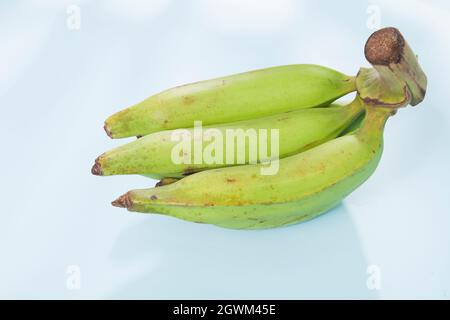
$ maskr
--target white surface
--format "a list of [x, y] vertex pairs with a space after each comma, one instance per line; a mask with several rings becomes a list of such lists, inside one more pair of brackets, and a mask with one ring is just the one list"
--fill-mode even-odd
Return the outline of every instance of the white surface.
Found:
[[[450, 48], [450, 8], [446, 1], [352, 1], [339, 8], [338, 2], [312, 1], [137, 1], [9, 1], [1, 0], [0, 8], [0, 93], [2, 152], [0, 235], [0, 298], [450, 298], [450, 211], [449, 207], [450, 109], [447, 98]], [[137, 176], [99, 178], [90, 175], [90, 168], [97, 154], [125, 142], [108, 140], [102, 129], [103, 120], [109, 115], [154, 93], [179, 84], [270, 66], [297, 63], [323, 64], [353, 75], [364, 62], [362, 50], [365, 41], [372, 31], [374, 10], [380, 13], [381, 26], [397, 26], [418, 55], [430, 81], [426, 101], [416, 108], [403, 109], [387, 123], [384, 156], [376, 173], [336, 209], [308, 223], [273, 230], [245, 232], [189, 223], [164, 216], [133, 214], [110, 206], [110, 201], [127, 190], [154, 185], [153, 181]], [[67, 6], [77, 4], [81, 10], [81, 29], [72, 31], [66, 27]], [[376, 265], [381, 273], [381, 290], [369, 290], [367, 267]], [[81, 288], [71, 290], [66, 283], [72, 278], [65, 272], [73, 264], [81, 271]]]

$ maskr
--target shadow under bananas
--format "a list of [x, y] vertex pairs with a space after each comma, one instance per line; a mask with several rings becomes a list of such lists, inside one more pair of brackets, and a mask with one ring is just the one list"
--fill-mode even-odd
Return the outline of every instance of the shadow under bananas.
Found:
[[357, 232], [345, 205], [341, 204], [325, 214], [308, 222], [283, 228], [255, 231], [244, 231], [223, 229], [213, 226], [190, 223], [163, 216], [149, 216], [144, 220], [124, 230], [118, 237], [111, 253], [112, 265], [119, 268], [133, 268], [132, 264], [139, 265], [140, 270], [145, 270], [138, 276], [132, 276], [114, 290], [109, 298], [162, 299], [272, 299], [331, 298], [377, 298], [376, 292], [369, 290], [366, 285], [368, 265], [364, 256]]

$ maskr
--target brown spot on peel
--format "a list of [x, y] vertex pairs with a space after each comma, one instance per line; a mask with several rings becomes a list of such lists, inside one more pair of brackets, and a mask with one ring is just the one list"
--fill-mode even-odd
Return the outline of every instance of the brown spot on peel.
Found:
[[131, 199], [130, 198], [129, 192], [127, 192], [127, 193], [121, 196], [117, 199], [112, 202], [111, 204], [116, 207], [127, 208], [127, 209], [132, 207], [133, 203]]
[[95, 162], [92, 168], [91, 167], [91, 172], [93, 175], [102, 176], [103, 174], [102, 168], [99, 160], [100, 158], [101, 157], [97, 157], [95, 160]]
[[403, 51], [405, 46], [405, 40], [401, 34], [397, 29], [392, 27], [387, 27], [389, 28], [384, 28], [375, 32], [370, 36], [365, 45], [364, 51], [366, 58], [371, 64], [378, 65], [383, 65], [387, 66], [392, 63], [396, 64], [400, 62], [403, 55]]
[[183, 103], [186, 105], [192, 104], [195, 100], [195, 97], [191, 96], [184, 96], [183, 99]]

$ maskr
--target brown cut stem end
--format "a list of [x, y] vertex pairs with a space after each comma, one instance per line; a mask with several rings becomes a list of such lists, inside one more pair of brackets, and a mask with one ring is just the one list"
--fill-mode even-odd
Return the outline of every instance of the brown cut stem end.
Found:
[[133, 204], [132, 200], [131, 200], [129, 192], [127, 192], [127, 193], [121, 196], [112, 202], [111, 204], [116, 207], [125, 208], [131, 208]]
[[404, 38], [398, 29], [391, 27], [386, 27], [375, 32], [370, 36], [365, 45], [364, 51], [366, 59], [373, 65], [383, 65], [387, 66], [392, 63], [396, 64], [400, 62], [403, 55], [404, 48], [406, 43]]

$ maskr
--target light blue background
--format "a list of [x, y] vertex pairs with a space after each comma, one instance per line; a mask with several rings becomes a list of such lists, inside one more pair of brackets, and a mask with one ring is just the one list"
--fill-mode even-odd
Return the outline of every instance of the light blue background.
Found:
[[[450, 107], [449, 103], [450, 7], [446, 1], [345, 1], [257, 1], [219, 0], [177, 1], [173, 0], [133, 1], [13, 1], [0, 0], [0, 83], [1, 133], [0, 298], [445, 298], [450, 298]], [[102, 130], [103, 120], [110, 114], [162, 90], [176, 85], [259, 68], [295, 63], [314, 63], [326, 65], [353, 75], [360, 66], [367, 66], [363, 56], [363, 45], [377, 23], [378, 9], [381, 26], [396, 26], [401, 30], [420, 60], [430, 80], [426, 99], [419, 107], [403, 109], [388, 122], [385, 135], [385, 151], [378, 169], [368, 181], [332, 211], [308, 223], [266, 231], [236, 231], [190, 223], [162, 216], [131, 213], [112, 207], [110, 201], [130, 189], [152, 186], [155, 182], [139, 176], [95, 177], [89, 173], [95, 157], [104, 151], [125, 142], [109, 140]], [[70, 3], [81, 8], [81, 29], [71, 31], [66, 25]], [[369, 265], [376, 265], [381, 273], [381, 290], [369, 290], [366, 284]], [[67, 287], [67, 267], [77, 265], [81, 272], [81, 287], [75, 291]]]

